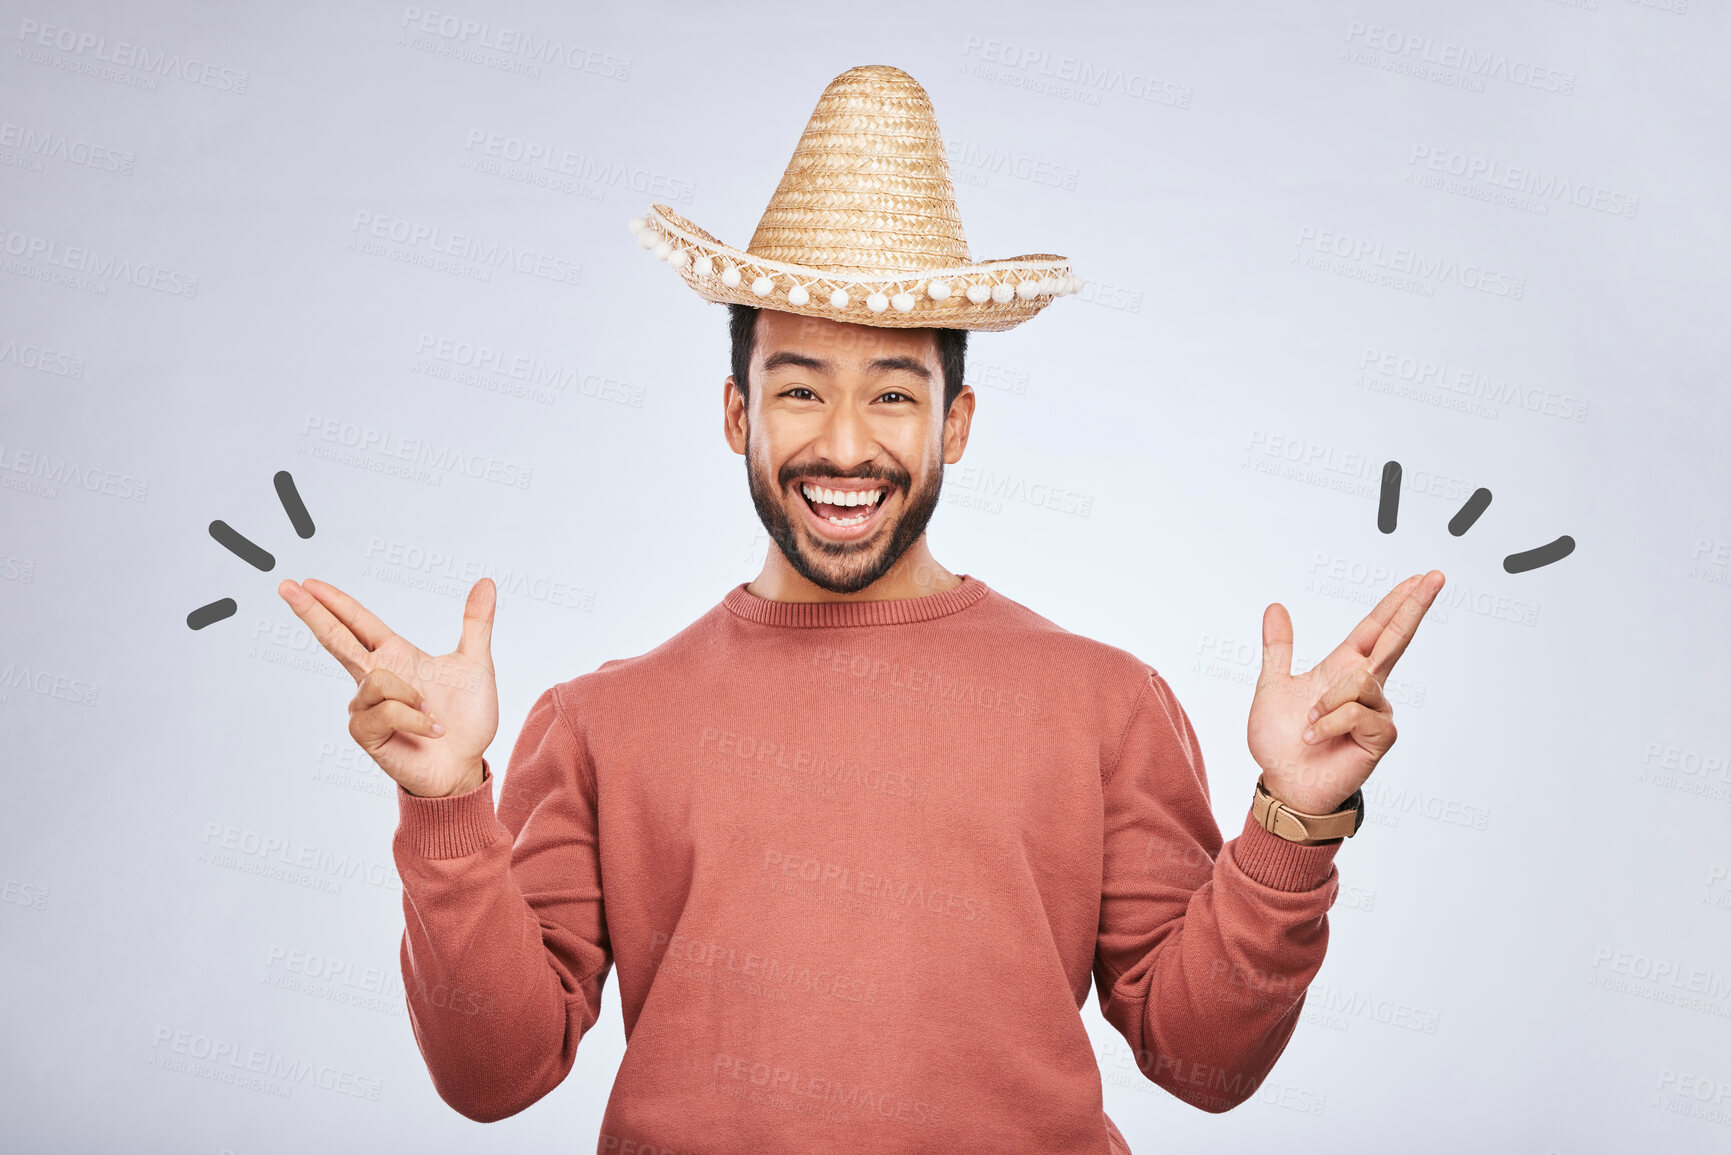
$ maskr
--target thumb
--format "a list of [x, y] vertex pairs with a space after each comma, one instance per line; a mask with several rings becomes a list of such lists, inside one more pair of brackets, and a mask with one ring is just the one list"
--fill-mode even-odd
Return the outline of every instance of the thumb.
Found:
[[496, 586], [490, 578], [481, 578], [471, 589], [465, 602], [462, 630], [456, 651], [470, 657], [483, 660], [491, 665], [490, 645], [496, 605]]
[[1262, 621], [1263, 658], [1261, 676], [1265, 678], [1273, 674], [1290, 677], [1293, 642], [1293, 634], [1289, 615], [1281, 603], [1272, 603], [1265, 610]]

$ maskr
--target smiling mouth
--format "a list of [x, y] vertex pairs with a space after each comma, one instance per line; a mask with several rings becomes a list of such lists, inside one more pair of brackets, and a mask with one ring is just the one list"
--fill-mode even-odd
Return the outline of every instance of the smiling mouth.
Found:
[[818, 519], [838, 529], [857, 530], [874, 520], [887, 498], [889, 491], [888, 483], [878, 483], [868, 487], [845, 489], [838, 489], [809, 482], [800, 482], [800, 492], [806, 505]]

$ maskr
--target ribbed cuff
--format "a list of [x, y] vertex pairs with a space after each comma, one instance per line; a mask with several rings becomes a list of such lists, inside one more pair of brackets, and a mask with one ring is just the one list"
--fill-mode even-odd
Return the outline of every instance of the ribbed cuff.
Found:
[[491, 844], [504, 830], [495, 816], [492, 794], [493, 777], [483, 756], [483, 780], [480, 786], [462, 794], [433, 798], [415, 796], [398, 786], [399, 818], [398, 832], [417, 855], [428, 859], [449, 859], [473, 854]]
[[1327, 879], [1341, 843], [1307, 846], [1292, 842], [1268, 831], [1247, 811], [1244, 829], [1232, 844], [1233, 857], [1240, 869], [1249, 877], [1273, 889], [1292, 892], [1313, 890]]

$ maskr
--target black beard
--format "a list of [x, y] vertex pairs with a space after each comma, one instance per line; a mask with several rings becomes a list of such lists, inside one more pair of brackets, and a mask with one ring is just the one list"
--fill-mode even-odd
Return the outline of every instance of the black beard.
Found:
[[[892, 472], [870, 464], [851, 474], [832, 472], [830, 476], [884, 480], [894, 487], [882, 499], [887, 502], [896, 488], [908, 495], [906, 507], [883, 545], [871, 544], [879, 535], [862, 542], [828, 542], [808, 532], [797, 532], [788, 517], [782, 499], [787, 484], [811, 469], [806, 466], [785, 469], [782, 485], [771, 491], [754, 469], [749, 425], [746, 434], [745, 466], [752, 500], [764, 529], [795, 571], [818, 587], [834, 593], [851, 594], [867, 588], [889, 571], [913, 543], [921, 537], [937, 505], [942, 485], [944, 465], [941, 456], [926, 485], [918, 492], [909, 491], [910, 478], [903, 471]], [[809, 540], [816, 556], [805, 551]]]

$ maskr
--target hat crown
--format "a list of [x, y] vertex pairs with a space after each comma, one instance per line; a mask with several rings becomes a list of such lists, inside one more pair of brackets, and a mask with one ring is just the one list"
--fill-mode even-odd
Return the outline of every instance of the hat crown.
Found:
[[943, 146], [932, 105], [924, 89], [907, 73], [889, 65], [850, 68], [830, 83], [819, 100], [747, 249], [751, 255], [846, 274], [906, 273], [968, 265], [970, 261]]

